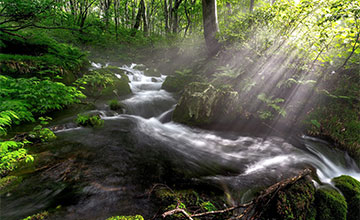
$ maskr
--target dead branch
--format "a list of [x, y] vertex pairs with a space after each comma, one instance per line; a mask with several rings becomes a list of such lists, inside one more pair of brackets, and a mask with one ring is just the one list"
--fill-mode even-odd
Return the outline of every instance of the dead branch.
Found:
[[185, 210], [180, 208], [177, 208], [166, 212], [162, 214], [162, 217], [165, 218], [166, 216], [170, 216], [177, 213], [183, 213], [189, 220], [193, 220], [193, 219]]
[[208, 215], [222, 213], [228, 212], [239, 208], [244, 208], [249, 206], [252, 205], [253, 202], [252, 201], [250, 202], [245, 204], [241, 204], [236, 206], [230, 207], [226, 209], [213, 211], [205, 212], [196, 214], [192, 214], [191, 217], [198, 217]]
[[[194, 214], [189, 215], [184, 209], [179, 208], [179, 201], [176, 208], [168, 211], [162, 214], [163, 219], [164, 217], [173, 215], [177, 213], [183, 213], [188, 219], [192, 220], [192, 217], [198, 217], [212, 214], [216, 214], [229, 212], [239, 208], [246, 208], [241, 214], [235, 217], [235, 219], [246, 219], [253, 220], [257, 219], [262, 215], [264, 210], [270, 203], [275, 197], [279, 191], [294, 183], [308, 175], [312, 173], [310, 169], [305, 169], [296, 176], [294, 177], [283, 180], [269, 187], [265, 190], [257, 197], [248, 203], [230, 207], [226, 209], [206, 212]], [[151, 191], [157, 186], [155, 185]]]

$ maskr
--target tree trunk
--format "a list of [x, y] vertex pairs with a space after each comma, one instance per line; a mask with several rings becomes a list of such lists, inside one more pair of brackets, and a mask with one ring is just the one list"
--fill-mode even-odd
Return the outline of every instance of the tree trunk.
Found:
[[249, 7], [250, 12], [253, 12], [254, 5], [254, 1], [256, 0], [250, 0], [250, 9]]
[[228, 10], [228, 15], [231, 15], [232, 13], [232, 7], [230, 2], [226, 2], [226, 6]]
[[187, 0], [185, 0], [184, 5], [184, 9], [187, 20], [187, 24], [185, 29], [184, 36], [185, 37], [189, 28], [191, 24], [191, 20], [188, 9], [187, 8]]
[[168, 9], [167, 0], [164, 0], [164, 9], [165, 25], [165, 30], [167, 34], [169, 31], [169, 18]]
[[119, 11], [120, 3], [119, 1], [121, 0], [114, 0], [114, 15], [115, 31], [116, 39], [118, 39], [118, 34], [119, 18], [120, 20], [119, 15]]
[[206, 43], [207, 48], [210, 56], [214, 55], [218, 52], [220, 48], [220, 44], [216, 38], [216, 34], [218, 33], [219, 29], [218, 27], [217, 10], [216, 0], [202, 0], [203, 23], [204, 29], [204, 35]]
[[110, 7], [112, 3], [112, 0], [105, 0], [101, 2], [102, 12], [103, 10], [104, 15], [103, 19], [105, 24], [106, 29], [107, 29], [109, 25], [110, 11]]
[[142, 12], [143, 25], [143, 29], [144, 33], [146, 33], [147, 35], [148, 29], [148, 28], [146, 8], [144, 0], [142, 0], [142, 4], [143, 2], [142, 7], [143, 7]]
[[134, 32], [133, 31], [132, 36], [135, 36], [136, 34], [136, 30], [138, 30], [140, 26], [142, 18], [143, 18], [143, 14], [145, 9], [145, 5], [144, 0], [141, 0], [139, 4], [138, 11], [135, 22], [134, 27], [133, 26]]
[[172, 24], [173, 29], [173, 33], [176, 34], [178, 31], [178, 10], [180, 6], [180, 5], [182, 2], [182, 0], [175, 0], [175, 2], [172, 12], [173, 10], [173, 26]]

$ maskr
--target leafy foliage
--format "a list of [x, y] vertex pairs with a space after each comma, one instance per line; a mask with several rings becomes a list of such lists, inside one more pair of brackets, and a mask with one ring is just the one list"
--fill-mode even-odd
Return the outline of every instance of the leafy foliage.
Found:
[[90, 115], [78, 114], [77, 119], [76, 117], [76, 122], [78, 125], [85, 126], [98, 127], [102, 126], [104, 122], [100, 117], [99, 115]]
[[50, 111], [58, 109], [62, 109], [66, 106], [78, 102], [79, 98], [83, 98], [85, 96], [74, 87], [67, 86], [61, 83], [48, 80], [40, 80], [37, 78], [20, 78], [16, 79], [0, 75], [0, 101], [2, 104], [0, 107], [0, 111], [11, 110], [15, 112], [18, 117], [18, 120], [34, 121], [34, 114], [43, 114]]

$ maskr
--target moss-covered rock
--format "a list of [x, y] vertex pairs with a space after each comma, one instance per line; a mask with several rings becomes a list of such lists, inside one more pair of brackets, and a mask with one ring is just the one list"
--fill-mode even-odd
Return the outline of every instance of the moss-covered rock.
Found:
[[317, 210], [316, 220], [346, 220], [347, 212], [347, 204], [345, 198], [336, 190], [332, 188], [328, 187], [322, 187], [317, 190], [315, 196], [315, 202]]
[[43, 212], [35, 214], [31, 216], [27, 216], [29, 217], [22, 219], [25, 220], [43, 220], [48, 218], [49, 214], [49, 212], [47, 211], [43, 211]]
[[0, 195], [4, 194], [12, 190], [18, 186], [22, 181], [22, 179], [21, 177], [13, 176], [7, 176], [0, 179]]
[[338, 189], [342, 192], [345, 197], [345, 198], [349, 199], [352, 198], [352, 197], [360, 194], [360, 182], [355, 179], [351, 177], [346, 175], [343, 175], [332, 179], [332, 181]]
[[342, 176], [334, 178], [332, 181], [335, 185], [343, 194], [347, 202], [348, 206], [348, 210], [347, 219], [350, 220], [356, 220], [360, 219], [360, 182], [350, 176], [342, 175]]
[[[160, 211], [164, 212], [175, 209], [177, 207], [181, 208], [189, 213], [200, 212], [214, 211], [220, 209], [224, 207], [223, 196], [209, 195], [208, 191], [207, 193], [202, 193], [193, 189], [171, 190], [168, 188], [158, 188], [154, 193], [156, 200], [157, 205], [163, 209]], [[184, 217], [183, 213], [179, 213], [167, 217], [167, 219], [183, 219]], [[231, 213], [225, 213], [216, 215], [216, 219], [228, 219]]]
[[129, 84], [129, 79], [127, 75], [121, 70], [117, 68], [113, 67], [108, 67], [106, 68], [96, 69], [85, 75], [81, 78], [77, 80], [77, 84], [82, 85], [85, 89], [84, 94], [87, 96], [96, 100], [100, 98], [100, 97], [105, 98], [110, 98], [108, 99], [114, 98], [118, 96], [131, 94], [131, 90]]
[[348, 209], [347, 220], [359, 220], [360, 218], [360, 194], [357, 195], [351, 198], [348, 202]]
[[137, 215], [135, 216], [116, 216], [108, 218], [107, 220], [144, 220], [144, 219], [141, 215]]
[[144, 71], [144, 75], [148, 76], [159, 77], [161, 76], [161, 74], [158, 69], [154, 68], [146, 68]]
[[229, 88], [223, 89], [217, 89], [213, 86], [211, 84], [194, 82], [186, 86], [184, 91], [174, 111], [173, 116], [174, 121], [186, 124], [195, 125], [204, 125], [209, 124], [220, 121], [225, 122], [234, 120], [240, 114], [241, 110], [238, 93], [234, 91]]
[[189, 71], [184, 71], [182, 72], [178, 71], [173, 75], [167, 76], [163, 84], [162, 85], [162, 89], [163, 89], [169, 92], [179, 92], [183, 90], [185, 86], [192, 82], [194, 82], [201, 81], [200, 77], [196, 75], [191, 74]]
[[125, 105], [118, 101], [119, 100], [113, 99], [115, 100], [110, 100], [109, 103], [109, 108], [114, 111], [123, 111], [125, 109]]
[[103, 69], [97, 70], [99, 71], [104, 74], [105, 74], [113, 79], [114, 83], [103, 90], [103, 95], [106, 96], [113, 95], [114, 93], [118, 96], [131, 94], [131, 90], [129, 84], [129, 80], [128, 76], [124, 73], [124, 71], [116, 67], [108, 67]]
[[305, 178], [298, 181], [294, 184], [289, 186], [283, 190], [279, 191], [275, 198], [264, 212], [262, 219], [269, 219], [300, 220], [306, 220], [315, 219], [316, 211], [314, 204], [315, 198], [315, 187], [311, 181], [311, 180]]
[[99, 115], [90, 115], [78, 114], [76, 119], [75, 121], [78, 125], [82, 126], [99, 127], [103, 125], [104, 123], [104, 119], [103, 121]]

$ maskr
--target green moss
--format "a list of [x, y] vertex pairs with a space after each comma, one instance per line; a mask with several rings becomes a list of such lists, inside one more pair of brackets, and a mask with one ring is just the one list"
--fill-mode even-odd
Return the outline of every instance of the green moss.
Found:
[[22, 178], [17, 176], [7, 176], [0, 179], [0, 195], [4, 194], [12, 190], [18, 186], [22, 181]]
[[269, 206], [269, 208], [264, 211], [263, 219], [273, 219], [296, 220], [302, 220], [315, 219], [316, 211], [314, 204], [315, 198], [315, 187], [311, 181], [307, 179], [301, 179], [294, 184], [279, 192], [273, 201]]
[[107, 220], [144, 220], [144, 219], [141, 215], [137, 215], [135, 216], [116, 216], [108, 218]]
[[[129, 80], [128, 76], [124, 73], [124, 71], [116, 67], [109, 67], [97, 70], [95, 70], [107, 77], [111, 78], [112, 81], [113, 79], [113, 84], [110, 84], [108, 87], [104, 88], [103, 93], [104, 96], [114, 95], [114, 93], [119, 96], [131, 94], [131, 90], [129, 84]], [[114, 74], [118, 74], [120, 76], [120, 80], [116, 75]]]
[[115, 100], [110, 100], [109, 102], [109, 106], [111, 110], [116, 111], [124, 109], [125, 106], [120, 102], [118, 100], [114, 99]]
[[144, 75], [149, 76], [160, 77], [161, 75], [161, 73], [155, 68], [146, 68], [144, 71]]
[[346, 175], [343, 175], [332, 179], [332, 181], [339, 190], [344, 194], [345, 198], [349, 199], [352, 198], [352, 197], [360, 194], [360, 182], [355, 179], [351, 177]]
[[215, 122], [219, 122], [223, 123], [234, 120], [239, 114], [241, 109], [239, 104], [238, 93], [230, 89], [217, 89], [210, 84], [204, 83], [195, 82], [186, 86], [184, 91], [174, 111], [173, 116], [174, 121], [186, 124], [193, 125], [203, 125], [210, 124]]
[[360, 166], [360, 117], [359, 119], [360, 111], [360, 102], [356, 105], [349, 105], [345, 103], [338, 101], [333, 101], [317, 108], [309, 115], [308, 120], [310, 127], [308, 130], [309, 135], [324, 137], [333, 140], [337, 144], [336, 146], [348, 152], [356, 161]]
[[357, 195], [351, 198], [348, 202], [348, 209], [347, 220], [359, 220], [360, 218], [360, 194]]
[[169, 76], [167, 76], [163, 84], [162, 85], [162, 89], [163, 89], [170, 92], [179, 92], [183, 90], [185, 86], [192, 82], [201, 81], [202, 81], [199, 77], [190, 73], [190, 71], [186, 70], [182, 72], [178, 71], [173, 75]]
[[41, 220], [45, 219], [49, 216], [49, 212], [45, 211], [44, 212], [38, 213], [31, 216], [27, 216], [29, 217], [22, 219], [25, 220]]
[[[98, 69], [91, 72], [85, 75], [81, 78], [76, 81], [76, 84], [85, 88], [84, 94], [96, 100], [100, 98], [100, 97], [109, 98], [109, 99], [114, 98], [118, 96], [131, 94], [131, 90], [129, 84], [129, 80], [126, 74], [122, 70], [113, 68], [101, 68], [103, 69]], [[118, 70], [121, 71], [117, 73], [113, 70]], [[115, 75], [118, 74], [119, 78]]]
[[346, 220], [347, 212], [347, 204], [345, 198], [336, 190], [331, 188], [325, 187], [317, 190], [315, 196], [315, 202], [317, 210], [316, 220]]
[[104, 122], [100, 117], [99, 115], [88, 115], [78, 114], [77, 118], [76, 119], [76, 123], [81, 126], [85, 126], [98, 127], [102, 126]]
[[332, 181], [335, 185], [343, 194], [348, 204], [348, 212], [347, 219], [350, 220], [356, 220], [360, 219], [360, 182], [350, 176], [342, 175], [342, 176], [334, 178]]

